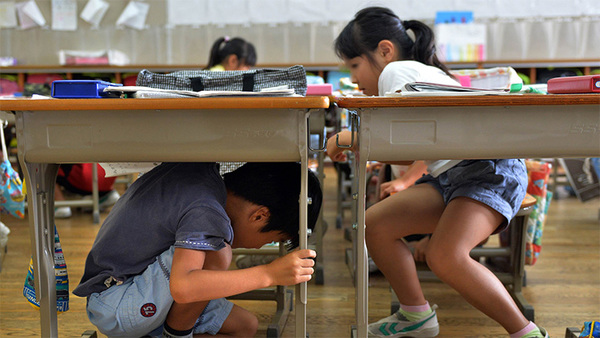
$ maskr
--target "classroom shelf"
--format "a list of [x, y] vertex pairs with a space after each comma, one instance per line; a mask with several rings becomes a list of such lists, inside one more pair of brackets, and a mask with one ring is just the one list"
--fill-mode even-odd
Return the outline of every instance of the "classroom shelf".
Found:
[[[202, 69], [205, 65], [155, 65], [142, 64], [138, 65], [116, 66], [107, 65], [63, 66], [20, 65], [16, 66], [0, 67], [0, 74], [16, 75], [19, 87], [22, 91], [28, 74], [39, 74], [43, 73], [62, 74], [67, 79], [73, 79], [73, 74], [98, 73], [112, 75], [117, 83], [122, 83], [124, 74], [137, 73], [142, 69], [147, 69], [154, 72], [169, 72], [188, 69]], [[588, 75], [596, 69], [600, 69], [600, 60], [588, 59], [579, 59], [575, 60], [492, 60], [480, 62], [451, 62], [446, 64], [452, 69], [458, 69], [489, 68], [505, 66], [510, 66], [530, 77], [532, 83], [536, 83], [537, 76], [539, 71], [549, 69], [576, 69], [583, 75]], [[338, 71], [343, 69], [343, 65], [336, 63], [328, 64], [304, 64], [305, 70], [325, 78], [328, 71]], [[279, 68], [292, 66], [292, 64], [261, 64], [256, 67], [265, 68]]]

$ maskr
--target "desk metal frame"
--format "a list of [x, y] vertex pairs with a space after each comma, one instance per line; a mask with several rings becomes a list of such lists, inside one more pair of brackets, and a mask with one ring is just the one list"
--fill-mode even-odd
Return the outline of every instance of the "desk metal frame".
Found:
[[357, 265], [356, 282], [356, 336], [367, 337], [368, 314], [368, 257], [365, 242], [365, 209], [366, 165], [368, 160], [384, 161], [496, 158], [521, 158], [534, 157], [539, 158], [600, 156], [600, 95], [589, 94], [585, 95], [532, 95], [405, 97], [340, 98], [336, 100], [337, 106], [358, 112], [359, 117], [358, 150], [355, 155], [358, 175], [358, 204], [356, 261]]
[[[31, 241], [37, 298], [40, 303], [41, 335], [47, 337], [58, 337], [53, 254], [54, 237], [53, 233], [54, 185], [59, 163], [98, 162], [198, 161], [298, 161], [302, 163], [300, 218], [300, 248], [307, 248], [306, 214], [307, 210], [308, 145], [308, 119], [311, 113], [329, 107], [329, 99], [325, 97], [254, 97], [248, 98], [126, 99], [21, 100], [0, 101], [0, 110], [11, 111], [16, 114], [19, 159], [24, 169], [28, 184]], [[296, 286], [296, 336], [306, 338], [306, 317], [307, 283]]]

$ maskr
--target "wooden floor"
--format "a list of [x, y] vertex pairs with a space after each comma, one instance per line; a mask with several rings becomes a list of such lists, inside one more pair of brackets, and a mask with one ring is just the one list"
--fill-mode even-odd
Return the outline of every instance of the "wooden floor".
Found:
[[[547, 329], [553, 337], [564, 337], [566, 327], [581, 327], [584, 321], [600, 319], [600, 232], [599, 217], [600, 203], [598, 199], [584, 203], [572, 198], [552, 201], [543, 237], [543, 248], [540, 259], [535, 265], [526, 267], [527, 285], [524, 289], [524, 296], [535, 308], [536, 322]], [[326, 171], [324, 216], [329, 225], [324, 239], [325, 279], [324, 285], [308, 284], [308, 332], [310, 337], [349, 337], [355, 314], [354, 306], [355, 292], [344, 258], [344, 250], [351, 245], [344, 238], [342, 229], [335, 229], [336, 205], [336, 174], [329, 166]], [[8, 243], [8, 251], [0, 275], [0, 337], [31, 337], [40, 336], [39, 313], [30, 306], [21, 294], [30, 258], [29, 232], [27, 220], [22, 221], [3, 215], [2, 220], [11, 230]], [[438, 314], [441, 329], [440, 337], [507, 337], [502, 328], [469, 305], [452, 289], [441, 283], [425, 283], [424, 290], [429, 301], [439, 305]], [[69, 273], [71, 290], [76, 286], [82, 274], [84, 261], [100, 225], [92, 224], [92, 214], [77, 212], [70, 220], [56, 220]], [[58, 316], [59, 337], [79, 337], [85, 330], [95, 329], [89, 322], [85, 313], [85, 300], [71, 294], [71, 310]], [[371, 278], [371, 286], [369, 292], [369, 320], [373, 321], [390, 314], [390, 294], [388, 284], [380, 275], [374, 274]], [[265, 336], [267, 324], [275, 310], [275, 303], [270, 301], [235, 301], [257, 314], [261, 322], [259, 336]], [[286, 337], [295, 337], [294, 311], [293, 311], [281, 336]]]

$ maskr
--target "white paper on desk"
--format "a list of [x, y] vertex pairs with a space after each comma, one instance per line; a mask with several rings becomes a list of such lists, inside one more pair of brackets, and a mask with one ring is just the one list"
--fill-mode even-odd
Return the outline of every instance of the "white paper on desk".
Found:
[[47, 23], [45, 19], [39, 8], [34, 0], [29, 0], [29, 1], [17, 3], [16, 7], [20, 25], [21, 29], [26, 29], [38, 26], [43, 26]]
[[94, 27], [98, 27], [100, 23], [106, 12], [110, 6], [106, 1], [102, 0], [89, 0], [80, 15], [83, 20], [89, 23]]
[[126, 7], [121, 14], [116, 23], [117, 27], [122, 26], [126, 26], [140, 30], [144, 29], [146, 19], [149, 9], [150, 5], [146, 3], [135, 1], [130, 1]]
[[167, 98], [178, 97], [213, 97], [236, 96], [294, 96], [296, 92], [292, 89], [275, 87], [277, 88], [265, 88], [259, 92], [247, 91], [201, 91], [197, 92], [193, 91], [161, 89], [141, 86], [110, 86], [104, 89], [105, 92], [142, 93], [144, 94], [139, 97]]
[[108, 163], [99, 163], [105, 171], [105, 177], [112, 177], [130, 174], [137, 173], [143, 174], [151, 170], [155, 167], [161, 164], [161, 162], [112, 162]]
[[184, 95], [173, 93], [163, 92], [147, 91], [137, 91], [133, 93], [133, 98], [183, 98], [187, 98], [192, 97], [188, 95]]
[[399, 92], [393, 93], [386, 93], [385, 96], [458, 96], [481, 95], [499, 95], [510, 94], [509, 89], [504, 88], [492, 89], [487, 89], [459, 86], [438, 84], [423, 82], [411, 82], [404, 85]]
[[16, 6], [14, 1], [7, 2], [0, 2], [0, 27], [5, 28], [13, 28], [17, 26]]
[[497, 95], [518, 95], [520, 94], [505, 92], [444, 92], [438, 91], [440, 92], [410, 92], [388, 93], [385, 94], [386, 97], [425, 97], [446, 96], [474, 96]]
[[73, 31], [77, 29], [77, 4], [75, 0], [52, 0], [52, 29], [60, 31]]
[[41, 100], [54, 99], [53, 97], [49, 96], [41, 95], [37, 94], [33, 94], [31, 97], [31, 99], [36, 100]]

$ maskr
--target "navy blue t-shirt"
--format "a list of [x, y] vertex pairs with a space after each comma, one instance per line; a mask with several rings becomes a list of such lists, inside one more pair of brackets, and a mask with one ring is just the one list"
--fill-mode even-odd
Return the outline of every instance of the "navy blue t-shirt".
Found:
[[86, 261], [84, 274], [79, 285], [72, 291], [76, 295], [85, 297], [93, 293], [106, 290], [104, 283], [110, 276], [119, 281], [124, 281], [129, 278], [142, 273], [163, 252], [172, 246], [191, 249], [215, 251], [221, 249], [233, 240], [233, 230], [225, 210], [226, 188], [215, 163], [163, 163], [138, 179], [126, 191], [114, 206], [101, 227]]

